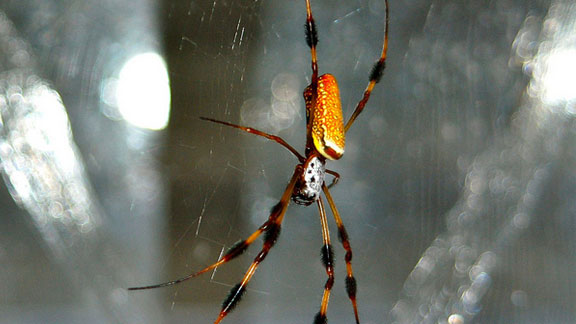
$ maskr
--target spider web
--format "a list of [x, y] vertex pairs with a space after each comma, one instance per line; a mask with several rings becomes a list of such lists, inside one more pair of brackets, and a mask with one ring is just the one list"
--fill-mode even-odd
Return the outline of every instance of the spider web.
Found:
[[[276, 143], [197, 119], [202, 116], [248, 125], [280, 136], [303, 151], [305, 118], [301, 92], [309, 82], [310, 64], [304, 37], [304, 1], [93, 1], [77, 2], [7, 0], [0, 3], [0, 157], [7, 190], [2, 191], [0, 238], [1, 323], [65, 323], [90, 322], [169, 323], [176, 322], [211, 323], [230, 287], [236, 284], [261, 246], [258, 240], [245, 255], [214, 272], [174, 287], [128, 294], [123, 288], [175, 279], [215, 261], [231, 244], [255, 231], [278, 200], [297, 161]], [[348, 134], [345, 157], [327, 166], [343, 176], [332, 192], [352, 240], [354, 269], [359, 285], [359, 307], [362, 323], [573, 323], [576, 291], [571, 272], [574, 267], [574, 96], [564, 85], [573, 83], [573, 60], [562, 59], [574, 52], [574, 6], [564, 1], [500, 1], [491, 4], [449, 1], [391, 0], [390, 47], [387, 69], [370, 102]], [[317, 207], [289, 206], [280, 239], [257, 272], [241, 305], [224, 321], [246, 323], [309, 323], [317, 311], [326, 277], [319, 258], [321, 239]], [[333, 1], [311, 1], [320, 37], [318, 52], [320, 73], [333, 73], [339, 82], [345, 116], [349, 116], [361, 95], [382, 42], [384, 13], [383, 0]], [[124, 122], [102, 93], [131, 54], [153, 50], [164, 54], [171, 83], [172, 107], [169, 127], [160, 132], [139, 129]], [[343, 286], [344, 254], [332, 228], [336, 262], [336, 280], [328, 313], [331, 323], [349, 323], [353, 314]], [[34, 127], [23, 128], [22, 107], [31, 108]], [[36, 88], [51, 99], [38, 102]], [[39, 106], [52, 112], [38, 115]]]
[[[204, 42], [200, 36], [183, 35], [177, 56], [192, 55], [186, 62], [198, 62], [192, 66], [184, 64], [183, 68], [197, 69], [205, 58], [210, 67], [210, 74], [185, 73], [190, 82], [198, 82], [195, 78], [205, 79], [196, 91], [209, 94], [199, 98], [202, 102], [183, 105], [205, 110], [196, 114], [253, 126], [274, 134], [279, 134], [296, 147], [303, 151], [305, 127], [301, 92], [309, 82], [310, 68], [309, 52], [303, 37], [304, 5], [287, 4], [254, 3], [237, 7], [216, 2], [201, 8], [194, 7], [195, 13], [204, 18], [208, 41]], [[206, 136], [204, 154], [193, 152], [196, 160], [205, 160], [210, 169], [191, 164], [189, 170], [181, 174], [196, 174], [199, 168], [207, 174], [213, 173], [198, 192], [185, 196], [198, 196], [218, 186], [208, 213], [199, 215], [197, 221], [175, 236], [189, 238], [192, 247], [203, 241], [212, 246], [212, 260], [216, 259], [222, 248], [246, 236], [265, 220], [271, 207], [276, 203], [297, 162], [286, 150], [274, 143], [209, 124], [197, 124], [202, 130], [188, 128], [196, 116], [184, 108], [183, 116], [192, 115], [184, 122], [181, 138]], [[267, 322], [270, 317], [286, 318], [286, 323], [308, 321], [317, 311], [318, 298], [326, 278], [318, 257], [321, 244], [320, 227], [316, 207], [304, 208], [290, 206], [280, 239], [250, 285], [252, 292], [235, 312], [235, 317], [252, 322]], [[315, 14], [320, 32], [319, 61], [321, 71], [335, 74], [343, 85], [342, 98], [349, 116], [365, 86], [370, 69], [382, 46], [384, 6], [376, 4], [361, 3], [332, 8], [326, 3], [315, 3]], [[255, 244], [248, 254], [228, 267], [221, 267], [206, 287], [217, 285], [231, 286], [236, 283], [260, 247]], [[351, 308], [343, 287], [343, 253], [334, 236], [339, 258], [338, 281], [331, 303], [334, 318], [351, 316]], [[175, 301], [197, 300], [201, 290], [179, 288]], [[218, 287], [212, 300], [219, 303], [230, 287]], [[205, 210], [203, 206], [185, 207], [184, 217], [188, 223], [190, 210]], [[367, 259], [370, 251], [356, 250], [357, 258]], [[225, 33], [214, 36], [212, 25], [217, 23]], [[222, 27], [218, 15], [225, 15], [229, 26]], [[193, 180], [185, 179], [182, 188], [197, 182], [196, 175]], [[337, 170], [343, 170], [345, 163], [330, 164]], [[338, 204], [352, 204], [351, 199], [339, 199]], [[343, 179], [342, 189], [354, 183]], [[214, 37], [222, 37], [223, 45], [213, 41]], [[362, 206], [365, 198], [359, 197], [355, 203]], [[350, 220], [349, 231], [355, 231], [354, 222]], [[378, 225], [369, 225], [367, 230], [374, 231]], [[384, 118], [380, 115], [375, 122], [382, 123]], [[342, 52], [342, 48], [355, 49], [351, 52]], [[223, 177], [226, 186], [217, 185]], [[218, 207], [221, 201], [227, 201], [227, 205]], [[349, 151], [354, 154], [354, 140]], [[381, 93], [374, 96], [383, 102]], [[187, 94], [193, 102], [197, 96]], [[229, 201], [232, 194], [237, 201]], [[296, 249], [304, 252], [295, 254]]]

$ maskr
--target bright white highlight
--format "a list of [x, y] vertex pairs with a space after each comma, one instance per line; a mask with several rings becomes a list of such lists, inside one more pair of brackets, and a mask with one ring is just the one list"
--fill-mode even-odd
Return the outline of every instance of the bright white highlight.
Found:
[[119, 112], [125, 120], [136, 127], [154, 130], [160, 130], [166, 127], [168, 123], [170, 111], [170, 92], [169, 81], [166, 64], [161, 56], [156, 53], [144, 53], [133, 57], [127, 61], [120, 72], [118, 82], [116, 88], [116, 101]]
[[543, 74], [541, 81], [543, 85], [543, 101], [552, 104], [573, 102], [576, 98], [576, 50], [572, 49], [567, 50], [554, 50], [546, 58], [546, 69]]

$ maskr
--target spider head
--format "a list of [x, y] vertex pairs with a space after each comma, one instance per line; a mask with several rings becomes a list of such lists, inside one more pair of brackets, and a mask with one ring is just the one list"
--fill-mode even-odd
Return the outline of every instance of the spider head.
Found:
[[292, 199], [295, 203], [306, 206], [311, 204], [318, 200], [324, 183], [326, 169], [325, 166], [325, 160], [314, 155], [312, 155], [307, 159], [303, 165], [302, 172], [296, 184], [292, 197]]

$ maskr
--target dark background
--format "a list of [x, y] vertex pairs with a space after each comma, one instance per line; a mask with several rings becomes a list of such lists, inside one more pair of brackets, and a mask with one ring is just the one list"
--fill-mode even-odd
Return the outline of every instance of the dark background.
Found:
[[[0, 323], [212, 323], [230, 287], [237, 283], [260, 247], [259, 240], [241, 259], [179, 286], [129, 293], [124, 288], [173, 280], [215, 262], [228, 247], [256, 230], [279, 199], [297, 161], [285, 149], [272, 142], [198, 119], [204, 116], [251, 126], [281, 136], [301, 151], [305, 141], [305, 113], [301, 93], [309, 81], [311, 60], [304, 39], [305, 1], [62, 1], [4, 0], [0, 5], [1, 151], [5, 183], [0, 193]], [[554, 54], [575, 54], [576, 7], [569, 1], [390, 1], [390, 56], [386, 70], [367, 107], [348, 134], [345, 157], [327, 166], [343, 176], [332, 192], [352, 240], [361, 323], [576, 323], [575, 242], [575, 175], [574, 90], [562, 90], [574, 80], [574, 60], [561, 60]], [[290, 205], [278, 243], [257, 272], [242, 303], [224, 322], [235, 323], [310, 323], [318, 309], [326, 276], [319, 259], [321, 236], [317, 208]], [[382, 47], [385, 14], [383, 0], [333, 1], [312, 1], [320, 39], [318, 50], [320, 73], [333, 73], [339, 81], [345, 117], [351, 114], [367, 83], [369, 72]], [[123, 120], [103, 95], [106, 81], [117, 77], [122, 66], [134, 55], [151, 51], [164, 55], [170, 79], [171, 107], [169, 126], [161, 131], [141, 129]], [[60, 95], [72, 135], [64, 151], [43, 147], [13, 126], [26, 117], [12, 93], [21, 91], [25, 100], [38, 82]], [[344, 289], [345, 263], [330, 219], [336, 254], [336, 282], [328, 311], [330, 323], [350, 323], [354, 317]], [[30, 182], [56, 184], [31, 186], [29, 199], [20, 191], [22, 174]], [[49, 129], [54, 121], [38, 118], [36, 128]], [[14, 147], [26, 147], [20, 155], [12, 153]], [[24, 165], [17, 174], [7, 166]], [[78, 172], [65, 173], [73, 164]]]

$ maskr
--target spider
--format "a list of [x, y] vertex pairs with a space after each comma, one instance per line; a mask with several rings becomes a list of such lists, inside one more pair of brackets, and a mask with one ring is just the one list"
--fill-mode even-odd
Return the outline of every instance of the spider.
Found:
[[[328, 278], [325, 284], [319, 312], [315, 315], [314, 324], [327, 324], [327, 308], [334, 280], [333, 255], [325, 207], [321, 194], [323, 192], [331, 210], [338, 229], [338, 237], [345, 251], [346, 273], [345, 284], [347, 293], [352, 305], [356, 323], [360, 324], [356, 300], [357, 286], [352, 267], [352, 252], [349, 237], [329, 190], [341, 176], [336, 172], [326, 169], [326, 160], [338, 160], [344, 153], [345, 135], [367, 103], [375, 84], [379, 82], [384, 72], [388, 42], [388, 31], [389, 17], [388, 0], [385, 0], [386, 9], [385, 33], [382, 51], [370, 74], [368, 85], [350, 118], [344, 125], [338, 85], [332, 74], [318, 75], [318, 65], [316, 51], [318, 40], [317, 31], [311, 9], [310, 0], [306, 0], [306, 11], [307, 15], [305, 27], [306, 40], [311, 52], [311, 64], [312, 70], [311, 81], [304, 91], [307, 137], [304, 156], [280, 137], [251, 128], [209, 118], [200, 117], [204, 120], [239, 129], [248, 133], [264, 137], [281, 145], [292, 153], [299, 161], [287, 186], [279, 202], [273, 207], [267, 220], [253, 233], [247, 238], [234, 244], [217, 262], [199, 271], [169, 282], [148, 286], [128, 288], [130, 290], [142, 290], [174, 285], [195, 277], [214, 269], [239, 256], [264, 233], [263, 246], [238, 284], [234, 286], [224, 301], [220, 312], [214, 324], [220, 323], [236, 306], [245, 292], [247, 285], [255, 273], [260, 263], [264, 260], [279, 236], [282, 222], [290, 201], [306, 206], [316, 203], [320, 214], [323, 243], [321, 250], [321, 259]], [[324, 181], [326, 172], [334, 177], [332, 182], [328, 187]]]

